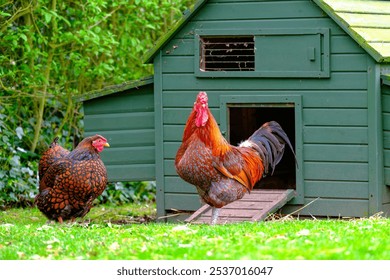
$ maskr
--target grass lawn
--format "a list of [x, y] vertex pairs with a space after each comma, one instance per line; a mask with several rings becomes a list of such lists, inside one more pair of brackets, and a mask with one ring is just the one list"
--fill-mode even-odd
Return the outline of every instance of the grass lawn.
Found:
[[0, 260], [49, 259], [72, 260], [107, 260], [240, 260], [244, 259], [283, 260], [327, 260], [331, 259], [390, 260], [390, 219], [378, 218], [343, 220], [303, 220], [295, 219], [284, 221], [279, 220], [256, 223], [244, 223], [212, 226], [204, 225], [189, 225], [182, 223], [158, 223], [149, 220], [154, 214], [155, 206], [143, 204], [139, 205], [132, 204], [119, 207], [97, 206], [84, 219], [73, 224], [69, 223], [61, 224], [56, 223], [46, 224], [46, 218], [36, 209], [12, 209], [0, 212]]

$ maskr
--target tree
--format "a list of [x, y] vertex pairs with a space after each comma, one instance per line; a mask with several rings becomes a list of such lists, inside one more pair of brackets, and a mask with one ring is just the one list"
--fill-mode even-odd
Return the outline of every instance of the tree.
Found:
[[[73, 97], [89, 91], [152, 74], [152, 68], [142, 64], [141, 57], [152, 47], [154, 42], [167, 30], [191, 1], [187, 0], [96, 0], [65, 1], [55, 0], [8, 0], [0, 5], [0, 109], [1, 121], [0, 131], [12, 132], [17, 143], [23, 151], [30, 151], [25, 160], [32, 159], [34, 154], [39, 153], [51, 142], [55, 135], [63, 136], [65, 146], [71, 149], [71, 142], [77, 142], [82, 133], [82, 122], [79, 104], [74, 104]], [[10, 170], [10, 157], [14, 152], [0, 151], [3, 170]], [[16, 135], [16, 128], [24, 133], [20, 139]]]

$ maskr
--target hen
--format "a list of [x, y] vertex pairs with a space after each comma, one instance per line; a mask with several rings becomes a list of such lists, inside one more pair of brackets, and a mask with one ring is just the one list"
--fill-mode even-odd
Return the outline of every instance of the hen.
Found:
[[84, 139], [79, 144], [71, 153], [57, 144], [57, 137], [50, 146], [48, 150], [44, 152], [39, 163], [39, 174], [40, 178], [39, 187], [39, 193], [35, 198], [35, 202], [38, 208], [48, 219], [57, 221], [61, 223], [65, 220], [73, 220], [77, 217], [83, 217], [88, 213], [92, 206], [93, 200], [99, 196], [105, 189], [107, 182], [107, 176], [106, 169], [98, 154], [103, 151], [104, 147], [110, 147], [106, 139], [98, 134]]
[[265, 123], [246, 140], [237, 147], [229, 144], [222, 135], [216, 122], [208, 107], [208, 98], [206, 92], [199, 92], [192, 111], [187, 121], [183, 135], [182, 143], [177, 152], [175, 160], [176, 171], [182, 179], [196, 186], [198, 193], [203, 201], [212, 207], [212, 213], [211, 224], [216, 224], [220, 208], [243, 197], [246, 192], [250, 192], [259, 180], [272, 169], [272, 172], [283, 156], [285, 144], [287, 143], [293, 152], [292, 147], [287, 135], [278, 123], [274, 121]]

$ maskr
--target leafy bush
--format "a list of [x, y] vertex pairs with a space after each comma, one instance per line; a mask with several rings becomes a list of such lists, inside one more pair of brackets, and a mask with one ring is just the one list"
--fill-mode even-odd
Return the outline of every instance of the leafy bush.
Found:
[[156, 196], [156, 188], [154, 182], [117, 182], [108, 184], [105, 190], [102, 195], [98, 197], [98, 202], [103, 204], [107, 203], [117, 205], [128, 203], [137, 202], [145, 202], [154, 201]]
[[[0, 179], [0, 207], [3, 208], [10, 206], [27, 206], [32, 204], [37, 188], [38, 183], [37, 176], [37, 161], [32, 159], [37, 158], [37, 155], [28, 151], [23, 148], [23, 138], [25, 133], [22, 127], [19, 126], [13, 131], [7, 127], [5, 120], [4, 108], [0, 106]], [[12, 126], [12, 121], [7, 123]]]

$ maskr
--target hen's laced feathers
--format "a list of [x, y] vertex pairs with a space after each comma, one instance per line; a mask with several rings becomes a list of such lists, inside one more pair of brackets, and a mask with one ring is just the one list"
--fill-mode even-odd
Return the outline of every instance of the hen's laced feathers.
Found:
[[49, 147], [43, 154], [39, 162], [39, 178], [43, 178], [44, 175], [48, 168], [55, 162], [62, 158], [63, 158], [69, 154], [70, 152], [62, 147], [58, 144], [58, 137], [56, 137], [53, 141], [49, 146]]
[[58, 143], [58, 138], [54, 139], [49, 148], [43, 155], [39, 163], [39, 168], [43, 170], [40, 179], [39, 194], [35, 197], [35, 202], [39, 210], [50, 219], [57, 220], [61, 222], [68, 219], [72, 219], [86, 215], [92, 206], [93, 200], [103, 192], [107, 183], [107, 174], [103, 163], [100, 159], [99, 153], [93, 145], [93, 141], [97, 141], [101, 144], [108, 144], [105, 138], [99, 135], [84, 138], [72, 152], [63, 149]]

